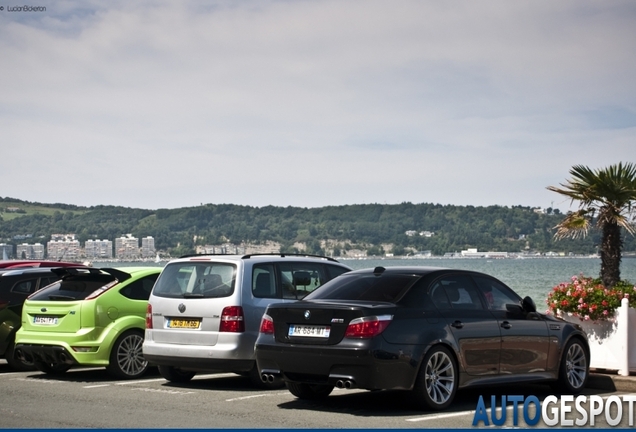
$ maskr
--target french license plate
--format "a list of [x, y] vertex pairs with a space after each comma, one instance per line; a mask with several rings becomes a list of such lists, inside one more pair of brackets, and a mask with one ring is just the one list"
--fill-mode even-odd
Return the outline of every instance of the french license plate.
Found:
[[33, 321], [34, 324], [49, 325], [57, 325], [58, 323], [58, 318], [56, 317], [44, 316], [34, 316]]
[[330, 327], [326, 326], [320, 326], [298, 325], [290, 325], [288, 335], [291, 336], [309, 337], [328, 338], [330, 334]]
[[168, 319], [168, 328], [177, 328], [198, 329], [200, 326], [200, 319]]

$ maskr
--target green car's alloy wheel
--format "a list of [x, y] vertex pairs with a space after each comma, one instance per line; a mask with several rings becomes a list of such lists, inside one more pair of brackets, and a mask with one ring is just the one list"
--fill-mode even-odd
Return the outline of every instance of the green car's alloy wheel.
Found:
[[110, 374], [118, 378], [127, 379], [133, 379], [141, 376], [148, 370], [148, 363], [143, 356], [142, 348], [144, 339], [142, 331], [136, 330], [129, 330], [121, 335], [115, 343], [111, 352], [109, 363], [107, 370]]

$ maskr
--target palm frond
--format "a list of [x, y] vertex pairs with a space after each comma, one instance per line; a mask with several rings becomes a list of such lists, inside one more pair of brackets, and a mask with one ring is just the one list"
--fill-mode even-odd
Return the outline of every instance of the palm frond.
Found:
[[576, 212], [570, 213], [558, 224], [553, 228], [557, 230], [553, 237], [557, 240], [568, 238], [576, 239], [578, 238], [582, 238], [586, 236], [591, 226], [591, 221], [596, 211], [583, 209]]

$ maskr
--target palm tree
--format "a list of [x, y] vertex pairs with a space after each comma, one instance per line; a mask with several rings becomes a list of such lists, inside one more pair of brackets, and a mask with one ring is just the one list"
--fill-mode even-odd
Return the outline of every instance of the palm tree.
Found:
[[572, 202], [579, 201], [579, 210], [575, 212], [569, 212], [563, 221], [556, 226], [555, 239], [584, 237], [592, 225], [593, 221], [602, 234], [600, 249], [601, 264], [600, 277], [605, 287], [613, 287], [620, 279], [620, 266], [623, 243], [621, 235], [621, 227], [634, 236], [635, 228], [632, 223], [636, 204], [636, 166], [632, 163], [621, 163], [601, 169], [594, 170], [582, 165], [574, 165], [570, 171], [572, 178], [564, 184], [559, 184], [562, 188], [550, 186], [547, 189], [571, 198]]

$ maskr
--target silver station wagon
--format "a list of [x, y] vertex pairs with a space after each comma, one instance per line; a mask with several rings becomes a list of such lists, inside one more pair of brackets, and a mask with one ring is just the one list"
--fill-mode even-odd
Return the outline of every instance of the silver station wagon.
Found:
[[352, 269], [333, 259], [321, 256], [278, 254], [255, 254], [251, 255], [197, 255], [179, 258], [168, 263], [162, 271], [152, 291], [147, 308], [145, 337], [142, 354], [152, 364], [157, 365], [162, 376], [171, 382], [187, 382], [198, 372], [223, 371], [249, 376], [254, 385], [263, 388], [277, 388], [285, 385], [281, 379], [263, 382], [256, 367], [254, 348], [263, 314], [269, 303], [294, 302], [301, 299], [326, 282]]

